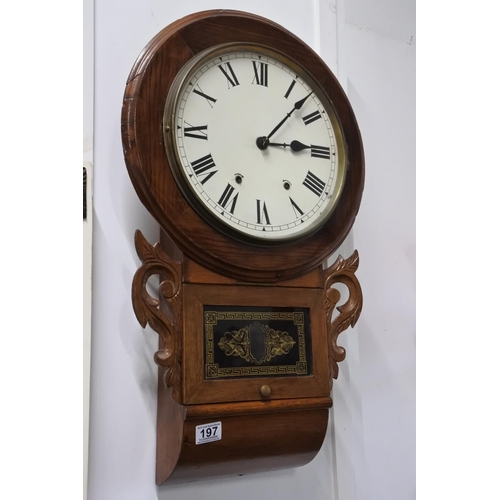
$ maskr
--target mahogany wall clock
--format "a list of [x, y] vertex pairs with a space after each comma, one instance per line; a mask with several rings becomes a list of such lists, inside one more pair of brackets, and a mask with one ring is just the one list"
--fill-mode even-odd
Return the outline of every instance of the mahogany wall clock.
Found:
[[[160, 335], [160, 348], [154, 357], [160, 368], [158, 399], [157, 483], [252, 472], [301, 465], [311, 460], [320, 448], [326, 431], [332, 379], [338, 377], [338, 362], [345, 358], [345, 350], [337, 345], [338, 334], [357, 321], [362, 307], [362, 291], [354, 274], [358, 264], [357, 252], [345, 260], [341, 257], [326, 270], [323, 265], [347, 236], [360, 206], [364, 181], [364, 161], [361, 137], [353, 111], [338, 81], [318, 55], [296, 36], [270, 20], [238, 11], [219, 10], [196, 13], [177, 21], [156, 35], [139, 56], [127, 80], [122, 112], [122, 137], [126, 166], [139, 198], [161, 226], [160, 242], [152, 246], [136, 231], [136, 247], [142, 262], [131, 285], [134, 311], [143, 328], [148, 324]], [[154, 274], [160, 275], [160, 298], [150, 296], [145, 282]], [[349, 298], [333, 315], [341, 295], [332, 285], [340, 282], [348, 286]]]

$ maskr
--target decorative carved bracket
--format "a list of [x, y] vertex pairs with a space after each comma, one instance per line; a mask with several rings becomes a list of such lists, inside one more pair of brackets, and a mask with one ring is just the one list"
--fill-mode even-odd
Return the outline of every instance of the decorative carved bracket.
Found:
[[[181, 271], [181, 263], [172, 259], [164, 252], [159, 243], [152, 245], [147, 241], [141, 231], [137, 230], [135, 234], [135, 247], [142, 264], [134, 276], [132, 286], [132, 298], [133, 308], [138, 321], [144, 329], [147, 324], [161, 337], [161, 349], [156, 352], [154, 356], [155, 362], [160, 366], [166, 368], [164, 380], [166, 387], [173, 387], [172, 395], [176, 400], [180, 401], [181, 365], [181, 346], [180, 341], [182, 322]], [[162, 278], [158, 289], [169, 306], [171, 319], [160, 309], [160, 300], [150, 296], [146, 286], [149, 278], [156, 274]]]
[[[358, 267], [359, 261], [359, 256], [356, 249], [353, 254], [345, 261], [340, 255], [334, 263], [323, 271], [323, 278], [325, 293], [325, 304], [327, 323], [327, 330], [329, 350], [329, 354], [330, 374], [333, 379], [337, 379], [339, 371], [338, 363], [344, 360], [346, 356], [346, 352], [344, 348], [337, 345], [337, 339], [340, 333], [347, 329], [349, 326], [354, 327], [361, 313], [363, 300], [361, 288], [359, 282], [354, 274]], [[340, 314], [333, 318], [333, 314], [337, 304], [341, 297], [340, 292], [331, 286], [341, 283], [347, 286], [349, 292], [349, 296], [346, 302], [337, 308]]]

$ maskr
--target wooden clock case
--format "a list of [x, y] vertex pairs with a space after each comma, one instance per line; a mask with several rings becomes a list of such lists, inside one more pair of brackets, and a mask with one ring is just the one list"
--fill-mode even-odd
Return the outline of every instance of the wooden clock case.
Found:
[[[323, 265], [349, 233], [360, 205], [364, 181], [364, 161], [361, 137], [352, 109], [338, 81], [312, 49], [282, 27], [264, 18], [237, 11], [220, 10], [200, 12], [186, 17], [165, 28], [146, 46], [133, 67], [126, 85], [122, 114], [122, 136], [125, 160], [131, 180], [140, 199], [161, 226], [160, 242], [151, 246], [138, 230], [135, 237], [136, 248], [142, 263], [133, 280], [132, 295], [134, 310], [141, 326], [150, 325], [160, 336], [160, 346], [154, 358], [159, 367], [156, 483], [188, 481], [223, 475], [236, 475], [302, 465], [312, 460], [322, 445], [327, 427], [332, 379], [338, 376], [338, 363], [345, 358], [345, 350], [337, 345], [337, 335], [357, 321], [362, 307], [361, 288], [354, 274], [358, 265], [357, 251], [345, 261], [341, 256], [326, 270]], [[344, 187], [335, 212], [319, 230], [304, 239], [280, 245], [249, 244], [227, 236], [204, 221], [186, 200], [176, 184], [165, 154], [162, 125], [166, 95], [177, 73], [193, 56], [210, 47], [231, 42], [257, 44], [273, 48], [292, 58], [314, 77], [333, 103], [342, 127], [348, 164]], [[308, 343], [302, 346], [308, 355], [286, 367], [264, 363], [247, 352], [244, 369], [222, 368], [214, 362], [207, 318], [211, 308], [230, 311], [256, 324], [255, 318], [285, 317], [292, 321], [294, 307], [307, 312]], [[222, 439], [204, 444], [195, 444], [195, 426], [221, 421]], [[152, 275], [160, 275], [159, 299], [152, 297], [145, 286]], [[349, 297], [333, 316], [340, 298], [336, 283], [347, 285]]]

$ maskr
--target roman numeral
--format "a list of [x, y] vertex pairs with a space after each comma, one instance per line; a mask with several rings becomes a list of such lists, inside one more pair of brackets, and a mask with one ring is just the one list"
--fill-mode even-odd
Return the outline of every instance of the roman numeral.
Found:
[[213, 104], [211, 103], [216, 103], [216, 99], [202, 92], [201, 88], [197, 84], [198, 89], [194, 88], [192, 92], [206, 99], [211, 108], [213, 108]]
[[231, 198], [235, 189], [235, 188], [228, 183], [218, 202], [219, 205], [225, 209], [228, 204], [230, 204], [229, 212], [234, 215], [234, 211], [239, 193], [237, 191], [236, 195]]
[[185, 121], [185, 125], [189, 125], [189, 127], [184, 126], [184, 137], [188, 137], [205, 140], [208, 140], [208, 136], [206, 132], [203, 132], [207, 130], [207, 125], [201, 126], [193, 126]]
[[313, 122], [317, 120], [321, 117], [321, 115], [319, 111], [316, 111], [302, 118], [306, 126]]
[[256, 83], [257, 85], [268, 86], [268, 64], [255, 61], [252, 61], [254, 72], [254, 78], [251, 84]]
[[294, 211], [295, 217], [298, 218], [302, 215], [304, 214], [304, 213], [291, 197], [289, 197], [292, 207]]
[[288, 99], [289, 96], [293, 88], [296, 83], [296, 80], [293, 80], [288, 89], [284, 97]]
[[270, 224], [270, 221], [267, 209], [265, 202], [261, 202], [261, 200], [256, 199], [257, 205], [257, 223], [259, 224], [263, 224], [263, 220], [265, 219], [265, 224]]
[[330, 149], [329, 147], [325, 147], [313, 145], [311, 145], [311, 157], [321, 158], [326, 159], [330, 159]]
[[228, 89], [235, 86], [239, 85], [239, 82], [229, 62], [228, 63], [224, 63], [218, 66], [226, 78], [227, 79]]
[[325, 187], [325, 183], [311, 172], [309, 170], [304, 181], [303, 180], [303, 184], [315, 194], [318, 196], [320, 196]]
[[201, 183], [202, 185], [208, 181], [218, 170], [214, 170], [209, 172], [209, 170], [216, 167], [216, 166], [212, 157], [211, 154], [209, 154], [195, 161], [191, 162], [192, 168], [197, 177], [202, 177]]

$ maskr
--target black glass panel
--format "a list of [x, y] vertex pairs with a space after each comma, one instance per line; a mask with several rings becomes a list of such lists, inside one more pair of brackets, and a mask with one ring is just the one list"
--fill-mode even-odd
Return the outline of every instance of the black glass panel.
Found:
[[308, 308], [280, 307], [262, 307], [216, 306], [204, 305], [205, 370], [205, 379], [236, 378], [240, 377], [303, 376], [311, 375], [311, 353], [310, 313]]

